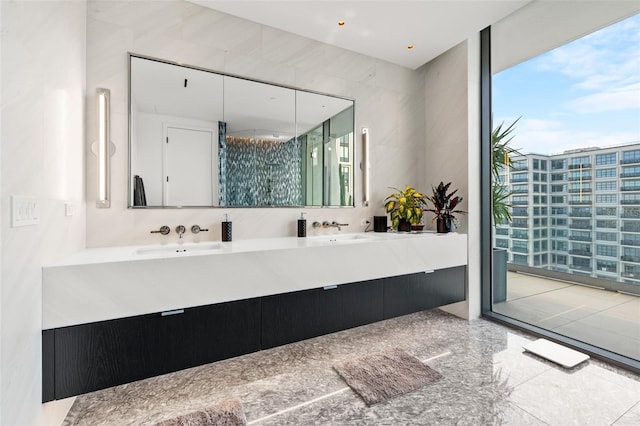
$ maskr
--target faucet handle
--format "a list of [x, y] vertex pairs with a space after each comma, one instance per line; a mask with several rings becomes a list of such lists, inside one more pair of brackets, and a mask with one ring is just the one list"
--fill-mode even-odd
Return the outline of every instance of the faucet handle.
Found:
[[332, 224], [334, 226], [340, 227], [345, 226], [349, 226], [349, 224], [342, 224], [335, 221], [333, 221]]
[[315, 221], [312, 223], [312, 227], [315, 228], [321, 228], [322, 226], [321, 222]]
[[159, 230], [151, 231], [149, 232], [152, 233], [159, 233], [163, 235], [167, 235], [171, 232], [170, 227], [165, 225], [166, 226], [161, 226]]
[[199, 233], [200, 232], [206, 232], [210, 231], [208, 229], [204, 229], [202, 228], [198, 225], [193, 225], [191, 228], [191, 232], [195, 234]]

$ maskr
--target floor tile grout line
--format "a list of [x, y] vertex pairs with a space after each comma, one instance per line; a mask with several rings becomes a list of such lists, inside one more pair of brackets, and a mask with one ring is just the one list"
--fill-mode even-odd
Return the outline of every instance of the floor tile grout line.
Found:
[[549, 426], [549, 423], [548, 423], [522, 407], [516, 403], [514, 402], [509, 402], [515, 407], [516, 407], [534, 418], [544, 424]]
[[538, 324], [545, 321], [561, 316], [580, 309], [581, 309], [588, 306], [584, 304], [579, 306], [578, 306], [549, 316], [541, 319], [537, 322]]
[[[247, 425], [251, 425], [256, 424], [269, 419], [298, 409], [312, 404], [331, 397], [344, 392], [352, 388], [349, 387], [345, 387], [340, 389], [305, 402], [289, 407], [279, 411], [248, 422]], [[423, 363], [438, 359], [446, 356], [451, 355], [451, 350], [427, 359], [420, 361]]]
[[640, 401], [638, 402], [637, 402], [633, 405], [627, 410], [623, 413], [611, 423], [611, 426], [613, 426], [623, 417], [631, 411], [637, 406], [640, 406]]
[[531, 294], [518, 297], [511, 299], [505, 300], [504, 303], [509, 302], [511, 302], [528, 298], [537, 296], [543, 294], [549, 293], [565, 289], [571, 287], [575, 286], [577, 284], [571, 284], [564, 287], [562, 287], [554, 289], [542, 291], [538, 293]]

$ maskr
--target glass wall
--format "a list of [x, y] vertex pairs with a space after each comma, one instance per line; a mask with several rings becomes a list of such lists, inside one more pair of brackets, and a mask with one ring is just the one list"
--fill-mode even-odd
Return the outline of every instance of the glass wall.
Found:
[[[493, 249], [506, 251], [506, 264], [494, 264], [493, 294], [507, 294], [491, 300], [491, 311], [545, 329], [634, 360], [640, 360], [640, 75], [637, 66], [640, 56], [640, 15], [634, 15], [569, 43], [495, 73], [492, 79], [492, 129], [511, 130], [506, 136], [494, 130], [492, 138], [494, 152], [500, 141], [508, 141], [507, 155], [493, 156], [493, 160], [501, 162], [499, 175], [492, 180], [493, 187], [501, 187], [508, 196], [504, 199], [510, 215], [495, 220], [492, 238]], [[502, 269], [507, 270], [505, 283], [496, 279]], [[494, 42], [494, 49], [502, 45]]]

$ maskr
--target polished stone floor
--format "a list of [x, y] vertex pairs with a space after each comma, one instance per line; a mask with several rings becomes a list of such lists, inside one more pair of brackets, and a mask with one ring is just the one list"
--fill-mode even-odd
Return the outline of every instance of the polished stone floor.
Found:
[[507, 301], [494, 304], [494, 311], [513, 318], [554, 331], [558, 333], [611, 351], [640, 361], [640, 296], [620, 293], [519, 273], [509, 272], [507, 276]]
[[[571, 370], [566, 370], [522, 351], [522, 345], [533, 338], [486, 320], [465, 321], [435, 309], [369, 325], [162, 376], [91, 393], [77, 397], [65, 420], [64, 425], [146, 425], [204, 407], [214, 402], [233, 397], [242, 400], [249, 424], [264, 425], [472, 425], [498, 424], [519, 425], [640, 425], [640, 376], [617, 369], [595, 360], [590, 360]], [[331, 367], [334, 363], [391, 347], [401, 347], [440, 373], [443, 378], [409, 394], [369, 407], [346, 385]]]

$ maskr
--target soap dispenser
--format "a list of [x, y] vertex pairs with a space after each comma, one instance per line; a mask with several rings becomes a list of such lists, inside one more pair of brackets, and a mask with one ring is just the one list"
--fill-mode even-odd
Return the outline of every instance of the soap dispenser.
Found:
[[228, 242], [232, 241], [232, 223], [228, 218], [228, 214], [225, 214], [225, 219], [222, 223], [222, 241]]
[[297, 236], [303, 238], [301, 237], [306, 237], [306, 221], [304, 218], [304, 214], [306, 214], [307, 213], [302, 212], [297, 222]]

